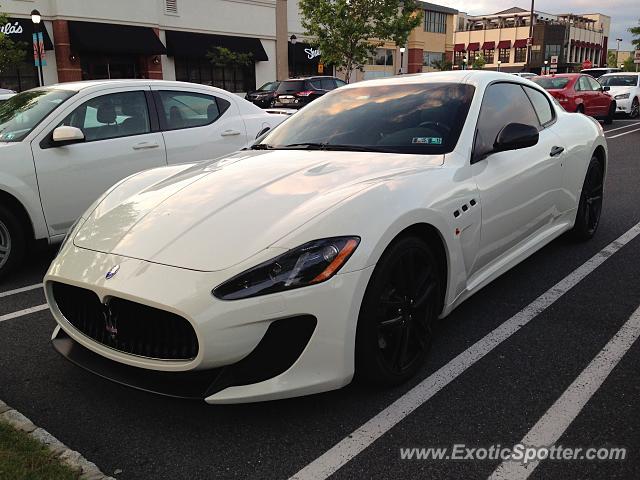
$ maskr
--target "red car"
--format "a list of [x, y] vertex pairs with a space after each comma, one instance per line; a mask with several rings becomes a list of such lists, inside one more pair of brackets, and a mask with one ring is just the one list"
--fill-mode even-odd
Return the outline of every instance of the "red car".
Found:
[[607, 93], [610, 87], [602, 87], [592, 76], [581, 74], [557, 74], [549, 76], [540, 76], [530, 79], [545, 89], [556, 98], [566, 111], [573, 112], [579, 112], [599, 119], [603, 119], [605, 124], [611, 124], [616, 110], [616, 101]]

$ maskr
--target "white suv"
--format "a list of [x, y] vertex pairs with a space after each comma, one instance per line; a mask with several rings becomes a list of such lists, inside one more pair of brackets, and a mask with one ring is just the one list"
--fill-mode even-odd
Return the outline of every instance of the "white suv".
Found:
[[238, 96], [220, 89], [189, 83], [147, 80], [113, 80], [61, 84], [22, 92], [0, 104], [0, 277], [20, 262], [31, 240], [42, 240], [52, 244], [62, 241], [69, 227], [103, 192], [123, 178], [140, 171], [165, 165], [194, 162], [215, 158], [241, 149], [253, 143], [256, 138], [283, 121], [287, 116], [269, 114]]

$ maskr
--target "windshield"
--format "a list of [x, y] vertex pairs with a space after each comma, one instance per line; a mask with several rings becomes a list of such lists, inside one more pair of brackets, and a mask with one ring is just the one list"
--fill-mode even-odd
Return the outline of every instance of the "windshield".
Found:
[[258, 91], [267, 91], [267, 92], [276, 90], [279, 84], [278, 82], [269, 82], [267, 83], [266, 83], [259, 88]]
[[4, 102], [0, 103], [0, 141], [5, 142], [18, 142], [24, 139], [32, 130], [36, 126], [50, 113], [62, 103], [73, 95], [76, 92], [60, 90], [36, 89], [17, 94]]
[[638, 75], [613, 75], [609, 76], [601, 77], [598, 81], [604, 86], [609, 86], [611, 87], [615, 86], [632, 87], [638, 85]]
[[539, 85], [543, 88], [547, 90], [553, 90], [562, 89], [566, 87], [569, 82], [569, 78], [557, 77], [538, 77], [530, 80]]
[[603, 75], [609, 73], [613, 72], [620, 71], [620, 69], [587, 69], [585, 70], [581, 70], [582, 75], [583, 74], [587, 74], [595, 78], [598, 78]]
[[315, 101], [296, 114], [295, 121], [285, 122], [252, 148], [259, 149], [309, 149], [313, 148], [339, 150], [380, 151], [395, 153], [438, 154], [451, 152], [454, 148], [466, 119], [475, 88], [471, 85], [454, 83], [429, 83], [423, 84], [369, 86], [335, 90]]

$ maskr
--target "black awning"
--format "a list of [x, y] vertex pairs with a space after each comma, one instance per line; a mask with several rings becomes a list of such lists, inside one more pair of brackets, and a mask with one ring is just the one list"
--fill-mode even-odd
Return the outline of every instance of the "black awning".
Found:
[[[313, 47], [309, 44], [299, 42], [295, 44], [289, 43], [289, 51], [290, 57], [295, 58], [296, 64], [300, 65], [305, 64], [310, 64], [317, 65], [321, 59], [320, 52], [317, 47]], [[288, 62], [291, 63], [291, 60]]]
[[197, 58], [204, 58], [211, 51], [213, 47], [225, 47], [232, 51], [239, 53], [252, 53], [254, 61], [268, 61], [268, 57], [260, 40], [256, 38], [252, 38], [220, 35], [206, 34], [176, 31], [166, 31], [167, 50], [167, 54], [173, 56]]
[[153, 55], [166, 54], [166, 49], [152, 28], [102, 23], [69, 21], [69, 29], [71, 44], [73, 51], [110, 54], [126, 54]]
[[[32, 49], [34, 25], [30, 19], [18, 18], [8, 18], [6, 24], [0, 25], [0, 32], [4, 33], [8, 38], [15, 42], [23, 42], [27, 44], [27, 50], [31, 51]], [[40, 30], [42, 31], [45, 50], [53, 50], [53, 45], [45, 25], [42, 21], [40, 24]]]

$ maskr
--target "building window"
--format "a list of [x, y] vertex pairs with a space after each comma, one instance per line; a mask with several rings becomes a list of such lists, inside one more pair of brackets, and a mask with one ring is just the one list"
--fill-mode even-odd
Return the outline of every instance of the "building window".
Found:
[[246, 67], [231, 66], [221, 67], [214, 66], [206, 59], [196, 59], [181, 57], [175, 57], [175, 62], [176, 80], [202, 84], [221, 88], [231, 92], [246, 92], [255, 90], [255, 68], [253, 64]]
[[483, 50], [483, 57], [486, 62], [486, 63], [490, 64], [494, 63], [494, 50], [492, 49], [488, 50]]
[[502, 48], [500, 49], [499, 50], [499, 61], [502, 63], [509, 63], [510, 61], [510, 49]]
[[432, 67], [434, 67], [433, 62], [442, 62], [444, 53], [440, 52], [429, 52], [425, 51], [424, 53], [423, 51], [423, 66]]
[[426, 32], [441, 33], [446, 33], [446, 26], [447, 14], [430, 10], [424, 10], [424, 28]]
[[394, 49], [388, 49], [378, 48], [372, 56], [370, 55], [368, 59], [368, 65], [389, 66], [393, 66], [394, 62]]
[[516, 63], [521, 62], [526, 62], [527, 50], [526, 46], [521, 48], [515, 48], [515, 61]]
[[466, 58], [466, 52], [462, 51], [455, 51], [454, 54], [454, 64], [458, 65], [462, 63], [463, 59]]
[[550, 59], [551, 56], [559, 56], [561, 51], [561, 45], [559, 45], [549, 44], [545, 46], [545, 59]]

